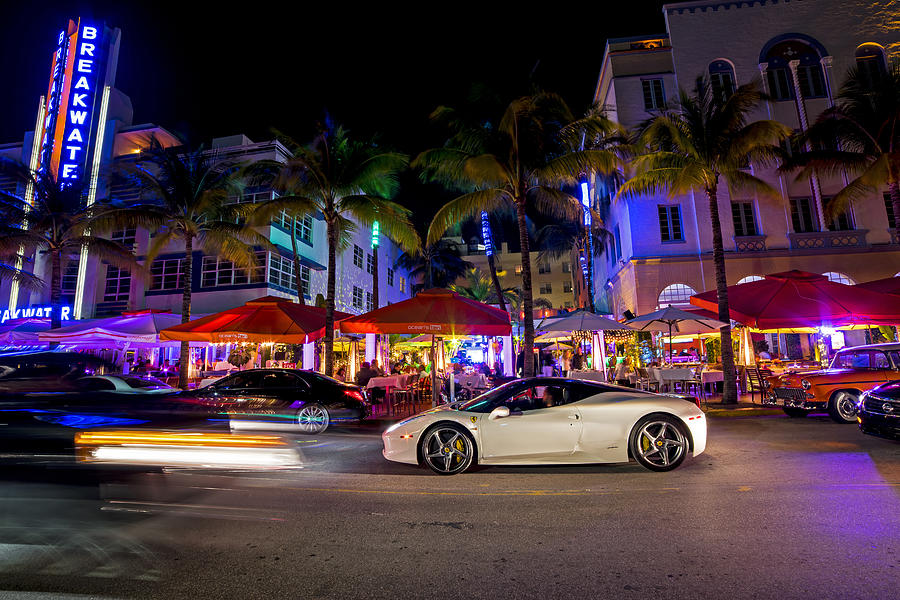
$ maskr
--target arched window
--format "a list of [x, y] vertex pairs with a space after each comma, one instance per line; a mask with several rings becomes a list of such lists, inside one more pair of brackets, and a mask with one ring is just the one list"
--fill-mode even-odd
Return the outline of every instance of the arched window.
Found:
[[670, 305], [683, 305], [690, 304], [690, 297], [698, 292], [686, 284], [676, 283], [665, 287], [660, 293], [658, 297], [658, 308], [664, 308]]
[[864, 43], [858, 47], [855, 53], [856, 64], [859, 75], [867, 88], [872, 89], [876, 83], [886, 72], [886, 63], [884, 50], [879, 44], [873, 43]]
[[827, 277], [829, 281], [843, 284], [848, 285], [855, 285], [855, 281], [845, 274], [838, 272], [827, 272], [822, 275]]
[[800, 90], [803, 98], [818, 98], [825, 97], [827, 92], [821, 60], [824, 55], [822, 46], [810, 38], [806, 42], [802, 39], [807, 37], [796, 34], [788, 39], [769, 42], [759, 62], [767, 63], [766, 76], [770, 95], [776, 100], [789, 100], [794, 99], [793, 79], [789, 65], [790, 61], [799, 60], [797, 71]]
[[756, 275], [750, 275], [741, 279], [737, 282], [737, 286], [745, 283], [749, 283], [755, 281], [759, 281], [764, 279], [764, 277]]
[[709, 64], [709, 69], [710, 83], [713, 93], [719, 100], [723, 102], [729, 98], [735, 89], [735, 75], [733, 66], [730, 61], [723, 59], [718, 59]]

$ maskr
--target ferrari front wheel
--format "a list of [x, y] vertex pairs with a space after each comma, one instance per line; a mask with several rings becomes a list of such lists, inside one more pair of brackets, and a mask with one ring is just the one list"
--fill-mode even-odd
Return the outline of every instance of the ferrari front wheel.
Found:
[[473, 463], [475, 455], [475, 448], [474, 443], [468, 433], [461, 428], [450, 424], [436, 426], [429, 430], [423, 435], [420, 447], [422, 461], [433, 471], [441, 475], [452, 475], [464, 472]]
[[629, 442], [629, 446], [632, 456], [644, 467], [653, 471], [669, 471], [678, 467], [685, 459], [689, 450], [689, 443], [682, 424], [672, 417], [661, 415], [650, 415], [637, 423], [632, 432]]

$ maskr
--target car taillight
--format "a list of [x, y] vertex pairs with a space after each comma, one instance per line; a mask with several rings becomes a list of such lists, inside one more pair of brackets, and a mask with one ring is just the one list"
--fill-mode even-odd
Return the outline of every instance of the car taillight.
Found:
[[345, 390], [345, 395], [359, 401], [364, 401], [364, 396], [360, 391], [356, 390]]

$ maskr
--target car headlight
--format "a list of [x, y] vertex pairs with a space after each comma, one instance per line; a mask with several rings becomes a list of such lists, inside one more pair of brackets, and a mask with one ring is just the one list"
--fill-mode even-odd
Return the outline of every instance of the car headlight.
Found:
[[870, 391], [863, 391], [859, 398], [857, 402], [857, 408], [858, 410], [862, 408], [865, 401], [870, 395]]
[[809, 380], [803, 379], [801, 379], [800, 384], [801, 388], [804, 390], [808, 390], [811, 388], [812, 384]]
[[762, 384], [763, 389], [769, 390], [768, 389], [772, 386], [771, 382], [767, 379], [763, 379]]

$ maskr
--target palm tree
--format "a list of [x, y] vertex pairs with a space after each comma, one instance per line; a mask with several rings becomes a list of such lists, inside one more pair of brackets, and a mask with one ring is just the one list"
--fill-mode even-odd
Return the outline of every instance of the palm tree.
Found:
[[[464, 297], [480, 302], [487, 303], [495, 303], [500, 304], [492, 282], [490, 278], [477, 268], [473, 267], [466, 272], [466, 280], [464, 284], [451, 284], [450, 289]], [[512, 302], [516, 297], [519, 291], [515, 288], [508, 287], [506, 288], [501, 288], [501, 297], [504, 304]]]
[[[723, 182], [730, 192], [743, 189], [765, 197], [778, 198], [778, 192], [767, 183], [746, 171], [749, 164], [766, 165], [778, 155], [776, 143], [790, 135], [790, 130], [784, 125], [772, 120], [748, 122], [751, 114], [764, 99], [755, 82], [739, 86], [727, 100], [714, 94], [708, 81], [700, 78], [692, 95], [682, 91], [674, 107], [664, 111], [644, 124], [640, 133], [640, 143], [647, 151], [633, 160], [634, 175], [620, 188], [617, 197], [667, 193], [671, 196], [689, 193], [694, 190], [702, 191], [707, 197], [711, 218], [713, 253], [718, 299], [718, 319], [730, 324], [725, 259], [719, 204], [719, 187]], [[730, 325], [721, 328], [722, 363], [725, 375], [723, 403], [737, 403], [736, 383]]]
[[594, 311], [593, 299], [590, 294], [592, 273], [592, 258], [600, 256], [603, 252], [609, 234], [597, 220], [591, 219], [590, 231], [580, 223], [568, 221], [548, 224], [538, 229], [536, 237], [537, 246], [541, 249], [537, 257], [540, 262], [574, 256], [578, 258], [579, 264], [572, 263], [571, 268], [573, 282], [578, 272], [582, 279], [583, 289], [588, 290], [587, 299], [583, 308], [592, 312]]
[[851, 201], [888, 188], [894, 211], [893, 227], [900, 231], [900, 66], [894, 65], [890, 70], [873, 79], [856, 69], [851, 70], [837, 97], [836, 104], [822, 113], [804, 137], [817, 149], [801, 153], [785, 163], [786, 170], [801, 166], [798, 178], [805, 179], [817, 172], [823, 175], [833, 175], [848, 172], [855, 178], [834, 197], [828, 207], [829, 213], [839, 214], [845, 211]]
[[[62, 275], [69, 262], [79, 260], [82, 250], [115, 266], [125, 269], [134, 269], [137, 265], [133, 252], [119, 243], [95, 235], [115, 222], [110, 218], [110, 207], [101, 204], [85, 207], [86, 186], [78, 183], [61, 184], [50, 171], [32, 171], [27, 165], [12, 159], [0, 158], [0, 172], [12, 177], [32, 190], [31, 202], [13, 192], [0, 190], [3, 207], [4, 218], [0, 226], [0, 256], [15, 259], [37, 252], [47, 254], [50, 264], [50, 280], [51, 330], [61, 326]], [[38, 283], [37, 278], [15, 267], [7, 266], [3, 271], [10, 277], [24, 283], [33, 289]]]
[[[177, 243], [183, 248], [182, 271], [182, 324], [190, 321], [192, 296], [192, 257], [195, 250], [225, 259], [251, 273], [259, 265], [255, 247], [273, 250], [271, 243], [240, 218], [245, 207], [234, 203], [232, 198], [241, 191], [243, 173], [240, 165], [225, 162], [215, 153], [203, 149], [165, 148], [155, 139], [151, 139], [148, 148], [139, 155], [137, 162], [124, 165], [124, 169], [139, 180], [146, 202], [115, 210], [117, 219], [154, 228], [156, 232], [145, 257], [148, 265], [170, 244]], [[180, 349], [179, 387], [187, 388], [189, 364], [189, 342], [182, 342]]]
[[327, 119], [311, 143], [306, 146], [287, 141], [293, 157], [276, 169], [274, 187], [285, 191], [286, 195], [258, 205], [254, 214], [256, 219], [267, 219], [283, 210], [295, 215], [321, 212], [326, 223], [328, 244], [325, 350], [325, 374], [330, 376], [333, 371], [333, 351], [337, 252], [358, 224], [367, 227], [379, 220], [381, 233], [408, 251], [418, 250], [420, 241], [410, 221], [410, 211], [389, 199], [397, 191], [397, 174], [407, 166], [408, 158], [402, 154], [383, 151], [374, 142], [354, 140], [343, 127]]
[[457, 245], [449, 239], [440, 239], [436, 243], [427, 245], [414, 252], [405, 252], [398, 257], [395, 265], [408, 271], [411, 281], [416, 280], [415, 284], [411, 283], [411, 291], [415, 293], [424, 289], [439, 288], [449, 288], [454, 282], [465, 274], [467, 270], [473, 267], [471, 263], [462, 259]]
[[[580, 201], [559, 188], [576, 185], [589, 172], [611, 173], [620, 162], [610, 150], [580, 149], [583, 138], [604, 134], [613, 126], [603, 115], [590, 115], [582, 119], [575, 118], [560, 96], [550, 93], [539, 93], [517, 99], [510, 103], [495, 126], [483, 126], [455, 132], [445, 147], [424, 151], [414, 162], [425, 178], [464, 192], [440, 209], [433, 220], [427, 236], [427, 243], [435, 243], [454, 223], [479, 216], [482, 210], [490, 212], [511, 208], [515, 209], [519, 234], [522, 270], [524, 322], [524, 343], [526, 356], [532, 352], [534, 335], [532, 276], [526, 210], [530, 207], [553, 218], [576, 220], [583, 216]], [[436, 119], [450, 109], [439, 108], [432, 114]], [[526, 365], [525, 376], [533, 376], [531, 363]]]

